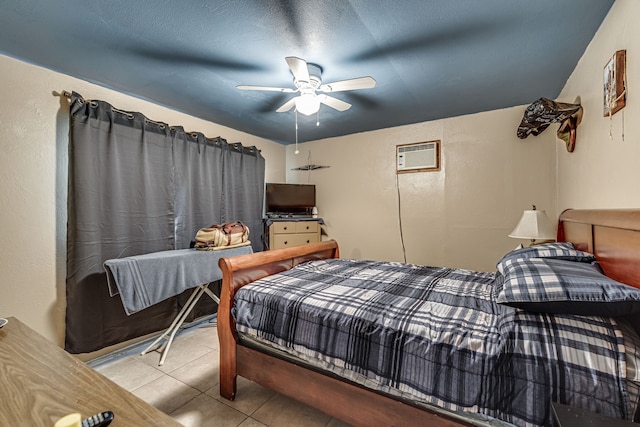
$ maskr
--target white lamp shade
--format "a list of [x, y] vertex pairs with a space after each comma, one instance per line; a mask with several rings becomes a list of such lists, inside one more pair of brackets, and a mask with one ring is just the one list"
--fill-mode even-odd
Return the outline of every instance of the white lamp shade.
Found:
[[315, 94], [311, 93], [303, 93], [295, 99], [295, 103], [297, 111], [302, 114], [306, 115], [310, 115], [315, 113], [319, 111], [320, 106], [320, 102], [318, 98]]
[[555, 227], [547, 217], [544, 210], [525, 210], [519, 222], [514, 229], [509, 235], [509, 237], [514, 238], [537, 240], [542, 240], [555, 239], [556, 235], [555, 231]]

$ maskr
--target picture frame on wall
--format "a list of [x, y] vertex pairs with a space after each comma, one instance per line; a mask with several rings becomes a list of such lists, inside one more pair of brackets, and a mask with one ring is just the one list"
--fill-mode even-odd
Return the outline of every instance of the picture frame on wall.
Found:
[[626, 104], [626, 50], [618, 50], [607, 63], [604, 68], [604, 101], [603, 105], [604, 109], [604, 116], [611, 116], [623, 108]]

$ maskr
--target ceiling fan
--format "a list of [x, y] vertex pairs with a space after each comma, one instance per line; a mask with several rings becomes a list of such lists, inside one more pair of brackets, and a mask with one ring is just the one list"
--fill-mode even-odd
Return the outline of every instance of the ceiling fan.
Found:
[[297, 112], [307, 115], [317, 113], [322, 103], [339, 111], [345, 111], [350, 108], [351, 104], [326, 94], [326, 93], [371, 88], [375, 87], [376, 80], [369, 76], [322, 84], [322, 70], [320, 66], [308, 63], [304, 60], [296, 57], [285, 57], [294, 78], [293, 82], [296, 88], [283, 88], [263, 86], [239, 85], [235, 87], [242, 90], [274, 91], [288, 93], [299, 93], [301, 94], [291, 99], [276, 110], [278, 112], [287, 112], [295, 106]]

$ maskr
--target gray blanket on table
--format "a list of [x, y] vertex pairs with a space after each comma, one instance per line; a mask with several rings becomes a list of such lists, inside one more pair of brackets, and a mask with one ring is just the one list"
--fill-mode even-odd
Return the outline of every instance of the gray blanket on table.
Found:
[[212, 251], [203, 251], [192, 249], [188, 249], [164, 251], [116, 259], [111, 259], [104, 262], [110, 294], [111, 296], [120, 295], [126, 314], [130, 315], [189, 289], [221, 279], [223, 274], [217, 264], [220, 258], [252, 253], [251, 245], [228, 249]]

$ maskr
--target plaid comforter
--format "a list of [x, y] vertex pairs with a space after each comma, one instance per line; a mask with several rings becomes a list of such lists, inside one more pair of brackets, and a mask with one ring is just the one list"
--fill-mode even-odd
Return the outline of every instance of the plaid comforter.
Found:
[[314, 365], [326, 368], [358, 383], [421, 403], [432, 404], [449, 410], [479, 413], [518, 425], [552, 425], [549, 402], [557, 401], [616, 417], [629, 418], [629, 406], [624, 377], [625, 367], [623, 337], [614, 320], [607, 318], [533, 314], [495, 303], [492, 291], [496, 274], [389, 262], [332, 259], [305, 263], [285, 272], [264, 278], [240, 289], [236, 294], [233, 310], [238, 332], [271, 344]]

